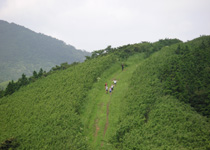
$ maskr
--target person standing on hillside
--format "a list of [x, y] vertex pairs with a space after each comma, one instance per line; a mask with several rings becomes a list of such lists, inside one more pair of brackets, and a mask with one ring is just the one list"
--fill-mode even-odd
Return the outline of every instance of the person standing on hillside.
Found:
[[108, 86], [105, 87], [106, 93], [107, 95], [108, 93]]
[[122, 72], [124, 68], [124, 66], [123, 62], [121, 66], [122, 66]]
[[111, 88], [113, 92], [114, 85], [111, 85]]
[[111, 96], [112, 93], [112, 88], [110, 86], [109, 90]]
[[116, 86], [117, 80], [115, 78], [113, 81], [115, 86]]

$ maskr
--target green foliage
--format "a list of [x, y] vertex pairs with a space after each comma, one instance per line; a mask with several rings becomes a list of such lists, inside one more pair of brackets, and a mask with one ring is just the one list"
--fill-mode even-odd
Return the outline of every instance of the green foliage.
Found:
[[40, 70], [38, 74], [38, 78], [39, 77], [43, 76], [44, 72], [42, 68], [40, 68]]
[[15, 92], [17, 86], [16, 85], [12, 79], [11, 83], [10, 81], [5, 91], [5, 95], [4, 93], [5, 96], [10, 95]]
[[180, 40], [176, 39], [165, 39], [163, 40], [159, 40], [159, 41], [154, 43], [144, 42], [138, 44], [128, 45], [120, 47], [116, 50], [114, 51], [116, 54], [121, 56], [121, 58], [125, 59], [134, 54], [139, 53], [146, 53], [145, 58], [149, 57], [151, 54], [155, 52], [160, 50], [162, 48], [166, 46], [169, 46], [173, 44], [181, 42]]
[[[111, 150], [115, 148], [110, 144], [108, 140], [112, 137], [113, 133], [116, 131], [116, 127], [118, 123], [118, 119], [121, 114], [121, 103], [124, 96], [126, 95], [128, 88], [130, 78], [133, 72], [136, 68], [136, 65], [144, 59], [144, 54], [142, 53], [140, 54], [131, 56], [127, 60], [123, 62], [127, 64], [126, 70], [122, 71], [121, 68], [121, 63], [118, 61], [111, 65], [112, 66], [108, 69], [101, 75], [99, 80], [93, 86], [90, 92], [88, 92], [86, 104], [85, 104], [82, 115], [82, 120], [84, 123], [84, 131], [92, 150], [93, 149], [104, 149]], [[106, 82], [110, 88], [113, 83], [113, 79], [115, 79], [118, 81], [117, 84], [114, 88], [112, 95], [108, 94], [105, 94], [104, 85]]]
[[16, 81], [24, 72], [27, 76], [31, 76], [34, 70], [38, 72], [40, 68], [49, 71], [53, 66], [58, 65], [64, 62], [72, 63], [77, 61], [80, 62], [84, 61], [86, 55], [89, 57], [90, 53], [84, 51], [78, 50], [72, 46], [66, 44], [62, 41], [56, 39], [39, 33], [36, 33], [28, 29], [13, 23], [9, 23], [0, 20], [0, 79], [0, 83], [5, 81], [12, 80]]
[[80, 63], [79, 62], [75, 62], [71, 64], [69, 64], [66, 62], [64, 63], [63, 63], [59, 66], [57, 65], [50, 70], [50, 72], [61, 70], [64, 70], [68, 68], [76, 65]]
[[[90, 58], [96, 58], [96, 57], [105, 53], [105, 50], [100, 50], [92, 52], [92, 54]], [[86, 58], [88, 59], [87, 56]]]
[[[206, 96], [209, 90], [209, 47], [210, 43], [209, 37], [202, 37], [185, 44], [176, 39], [167, 39], [152, 43], [144, 42], [137, 44], [127, 45], [117, 48], [113, 48], [109, 47], [109, 51], [101, 50], [94, 52], [92, 56], [83, 63], [75, 63], [70, 66], [66, 63], [64, 63], [51, 69], [47, 74], [42, 69], [32, 77], [27, 80], [24, 73], [17, 83], [11, 82], [8, 92], [13, 90], [13, 84], [22, 85], [28, 82], [37, 81], [22, 87], [16, 92], [9, 96], [0, 99], [0, 141], [4, 142], [14, 136], [18, 144], [17, 149], [91, 149], [92, 146], [101, 149], [166, 149], [210, 149], [210, 127], [208, 118], [198, 114], [189, 104], [183, 103], [193, 101], [201, 108], [207, 108], [199, 105], [207, 101]], [[91, 121], [100, 116], [95, 112], [102, 112], [105, 108], [105, 114], [101, 114], [101, 118], [105, 118], [105, 121], [98, 121], [101, 128], [106, 122], [108, 104], [109, 106], [109, 127], [106, 132], [106, 136], [101, 129], [99, 141], [95, 141], [101, 145], [103, 139], [107, 147], [99, 145], [95, 146], [94, 137], [90, 138], [91, 131], [94, 125]], [[111, 98], [104, 94], [104, 83], [108, 81], [109, 85], [114, 78], [122, 78], [115, 89]], [[122, 72], [120, 65], [122, 61], [127, 66]], [[104, 108], [99, 101], [101, 98], [104, 103]], [[42, 74], [44, 74], [37, 80], [34, 78]], [[103, 108], [97, 111], [97, 106]], [[190, 95], [190, 90], [194, 96]], [[191, 97], [190, 101], [187, 99]]]
[[0, 97], [1, 99], [4, 95], [4, 90], [1, 90], [0, 88]]
[[[190, 107], [190, 105], [186, 104], [175, 97], [170, 96], [165, 93], [165, 91], [170, 91], [165, 88], [165, 76], [160, 76], [160, 72], [164, 75], [163, 69], [167, 67], [170, 77], [177, 76], [176, 80], [170, 80], [168, 87], [180, 94], [179, 97], [184, 97], [184, 95], [178, 92], [183, 89], [183, 85], [179, 84], [180, 77], [178, 72], [172, 73], [180, 68], [180, 65], [168, 66], [168, 62], [173, 62], [179, 58], [175, 53], [175, 51], [178, 45], [173, 45], [169, 47], [165, 47], [160, 51], [151, 56], [141, 63], [132, 76], [128, 92], [122, 101], [121, 111], [122, 113], [119, 120], [117, 129], [113, 137], [110, 141], [117, 149], [183, 149], [208, 149], [210, 140], [210, 126], [207, 118], [200, 115]], [[187, 71], [193, 70], [191, 66]], [[187, 60], [195, 61], [188, 58]], [[195, 44], [193, 40], [191, 44]], [[206, 72], [203, 76], [207, 76]], [[195, 73], [194, 77], [198, 75]]]
[[183, 44], [179, 44], [176, 49], [171, 50], [177, 55], [170, 55], [167, 61], [164, 66], [160, 71], [160, 80], [164, 81], [165, 89], [165, 94], [170, 94], [176, 97], [180, 100], [189, 103], [200, 113], [206, 116], [210, 117], [210, 80], [209, 76], [210, 72], [210, 45], [209, 40], [210, 42], [210, 37], [201, 37], [203, 38], [196, 39], [190, 42]]
[[106, 55], [112, 53], [113, 53], [117, 56], [115, 57], [119, 57], [119, 59], [124, 60], [133, 55], [139, 53], [146, 53], [145, 57], [148, 57], [153, 53], [160, 50], [161, 48], [165, 46], [169, 46], [174, 44], [176, 43], [180, 43], [181, 41], [177, 39], [166, 39], [162, 40], [158, 40], [160, 41], [154, 43], [144, 42], [136, 44], [130, 44], [118, 47], [119, 48], [112, 48], [111, 45], [107, 46], [105, 49], [92, 52], [92, 53], [91, 57], [86, 56], [86, 59], [90, 59], [95, 58], [102, 55]]
[[83, 132], [83, 126], [80, 119], [80, 114], [82, 106], [86, 99], [86, 95], [94, 83], [103, 71], [110, 67], [110, 63], [113, 63], [115, 59], [111, 55], [109, 56], [100, 57], [100, 59], [95, 59], [87, 61], [81, 64], [75, 65], [65, 70], [56, 71], [44, 78], [41, 78], [35, 82], [23, 87], [18, 91], [14, 93], [10, 96], [1, 98], [0, 103], [0, 141], [4, 141], [10, 137], [16, 137], [19, 143], [18, 149], [88, 149], [88, 145]]
[[25, 74], [22, 74], [22, 78], [19, 78], [17, 82], [12, 81], [8, 83], [7, 87], [4, 92], [4, 90], [1, 90], [0, 93], [0, 98], [4, 96], [10, 95], [14, 93], [14, 92], [19, 90], [20, 88], [29, 84], [36, 81], [37, 80], [42, 77], [45, 77], [59, 70], [64, 70], [70, 67], [72, 67], [80, 63], [77, 62], [75, 62], [71, 64], [65, 63], [63, 63], [59, 66], [53, 67], [47, 74], [41, 67], [39, 73], [35, 72], [37, 71], [33, 71], [33, 76], [32, 76], [28, 78], [27, 78]]

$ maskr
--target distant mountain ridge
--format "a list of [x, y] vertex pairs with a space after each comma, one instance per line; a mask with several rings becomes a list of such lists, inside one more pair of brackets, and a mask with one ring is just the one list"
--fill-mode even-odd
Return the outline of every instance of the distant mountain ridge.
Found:
[[11, 80], [17, 80], [23, 73], [27, 75], [31, 75], [34, 70], [38, 71], [41, 68], [48, 71], [49, 70], [56, 65], [60, 65], [61, 63], [68, 62], [69, 64], [75, 62], [81, 62], [85, 60], [85, 56], [89, 56], [91, 54], [85, 51], [79, 50], [72, 46], [66, 44], [62, 41], [40, 33], [35, 32], [22, 26], [18, 25], [14, 23], [9, 23], [0, 19], [0, 83], [4, 81]]

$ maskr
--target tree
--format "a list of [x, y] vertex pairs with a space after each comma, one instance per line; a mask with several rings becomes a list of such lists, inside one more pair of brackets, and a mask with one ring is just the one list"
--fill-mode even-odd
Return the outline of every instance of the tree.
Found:
[[179, 44], [175, 52], [177, 54], [181, 54], [181, 46]]
[[29, 82], [25, 74], [22, 74], [22, 78], [20, 80], [19, 78], [20, 84], [20, 86], [23, 86], [28, 84]]
[[85, 58], [85, 61], [91, 59], [91, 57], [89, 56], [85, 56], [86, 60]]
[[5, 91], [5, 96], [8, 95], [10, 95], [15, 92], [16, 88], [16, 86], [13, 80], [10, 82], [9, 83]]
[[204, 42], [203, 40], [199, 47], [201, 49], [205, 49], [206, 47], [205, 43]]
[[107, 52], [110, 52], [112, 49], [111, 45], [107, 46], [108, 47], [104, 50]]
[[43, 74], [43, 69], [41, 67], [38, 74], [38, 77], [41, 77]]
[[38, 78], [38, 75], [36, 71], [33, 72], [33, 77], [36, 78]]
[[91, 58], [95, 58], [100, 55], [104, 54], [104, 50], [100, 50], [92, 52]]
[[63, 62], [60, 66], [61, 70], [64, 70], [68, 68], [69, 66], [69, 65], [66, 61], [64, 64]]
[[1, 99], [4, 95], [4, 91], [0, 89], [0, 97]]

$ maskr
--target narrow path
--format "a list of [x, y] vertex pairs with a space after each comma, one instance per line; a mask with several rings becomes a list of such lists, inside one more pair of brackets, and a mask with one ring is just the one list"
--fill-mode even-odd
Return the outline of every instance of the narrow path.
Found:
[[[92, 150], [104, 149], [111, 150], [115, 148], [109, 143], [109, 139], [112, 137], [116, 130], [121, 111], [120, 109], [123, 104], [123, 99], [125, 96], [128, 89], [129, 82], [132, 75], [137, 66], [135, 62], [140, 62], [139, 57], [132, 57], [126, 62], [127, 66], [123, 72], [121, 69], [120, 63], [114, 65], [109, 69], [100, 77], [102, 79], [94, 85], [94, 86], [91, 90], [88, 96], [86, 106], [84, 110], [83, 121], [85, 134], [87, 135], [87, 139], [90, 145]], [[107, 81], [109, 88], [113, 83], [113, 79], [117, 79], [117, 85], [115, 86], [112, 94], [106, 94], [104, 85]]]
[[[110, 100], [107, 105], [106, 116], [106, 122], [104, 130], [103, 139], [104, 139], [106, 133], [109, 123], [109, 110]], [[104, 143], [102, 139], [101, 145], [103, 148]]]
[[[98, 117], [95, 121], [95, 126], [96, 130], [95, 131], [95, 135], [93, 136], [97, 137], [99, 129], [100, 129], [98, 125], [99, 120]], [[96, 141], [96, 138], [95, 139]]]
[[109, 106], [110, 102], [108, 102], [107, 107], [106, 118], [106, 122], [104, 130], [104, 136], [105, 136], [109, 123]]

